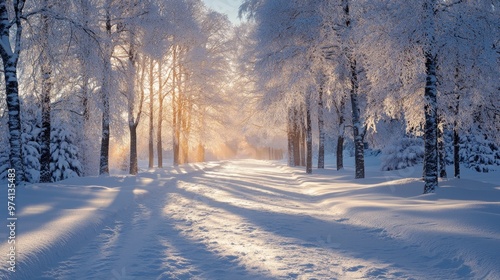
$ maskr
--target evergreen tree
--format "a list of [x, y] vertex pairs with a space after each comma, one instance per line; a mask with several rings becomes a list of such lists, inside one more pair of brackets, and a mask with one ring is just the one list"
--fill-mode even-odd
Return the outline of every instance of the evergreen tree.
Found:
[[50, 165], [51, 169], [52, 177], [53, 182], [80, 176], [83, 174], [83, 168], [78, 158], [78, 149], [74, 142], [74, 137], [70, 130], [59, 126], [56, 126], [51, 133], [51, 163]]
[[480, 134], [478, 135], [470, 134], [465, 137], [461, 149], [461, 160], [465, 165], [468, 168], [474, 169], [475, 171], [480, 172], [486, 173], [492, 171], [500, 169], [500, 150], [498, 146], [487, 138]]
[[405, 136], [391, 145], [387, 145], [382, 151], [383, 154], [382, 159], [382, 165], [381, 169], [385, 171], [396, 170], [407, 168], [423, 162], [424, 154], [424, 143], [423, 139], [419, 138], [414, 138]]
[[23, 118], [23, 131], [22, 135], [23, 153], [23, 162], [25, 170], [25, 177], [26, 181], [32, 183], [36, 183], [40, 181], [41, 165], [40, 166], [41, 147], [39, 143], [39, 139], [41, 134], [41, 130], [40, 126], [35, 119], [27, 119]]

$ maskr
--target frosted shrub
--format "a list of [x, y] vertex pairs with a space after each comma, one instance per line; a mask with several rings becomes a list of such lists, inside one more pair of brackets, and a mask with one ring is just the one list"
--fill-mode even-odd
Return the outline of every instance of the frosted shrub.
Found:
[[423, 162], [424, 154], [424, 141], [420, 138], [412, 138], [404, 137], [400, 141], [396, 141], [391, 145], [386, 146], [382, 151], [382, 165], [381, 169], [384, 171], [395, 170], [403, 169]]
[[31, 183], [35, 183], [39, 182], [40, 178], [40, 144], [36, 141], [39, 135], [41, 130], [34, 122], [25, 122], [24, 124], [22, 136], [23, 147], [23, 162], [25, 170], [25, 177], [26, 181]]
[[478, 172], [483, 172], [485, 173], [491, 171], [498, 170], [500, 165], [500, 151], [499, 147], [492, 142], [480, 136], [471, 135], [467, 137], [462, 145], [460, 156], [466, 167], [476, 170]]
[[70, 131], [62, 128], [53, 128], [51, 135], [51, 163], [50, 163], [53, 182], [74, 177], [81, 176], [83, 168], [78, 158], [78, 150], [77, 146], [73, 144], [73, 136]]

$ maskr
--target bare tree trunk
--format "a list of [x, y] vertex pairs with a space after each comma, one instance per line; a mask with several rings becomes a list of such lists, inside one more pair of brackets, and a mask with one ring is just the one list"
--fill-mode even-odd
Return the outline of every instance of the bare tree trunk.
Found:
[[128, 57], [128, 82], [127, 86], [128, 112], [128, 121], [130, 136], [130, 156], [129, 173], [133, 175], [138, 175], [138, 165], [137, 142], [137, 128], [139, 124], [142, 112], [142, 108], [145, 95], [144, 84], [145, 80], [146, 66], [145, 58], [142, 59], [141, 75], [139, 84], [140, 92], [140, 100], [139, 102], [137, 116], [134, 115], [136, 103], [136, 68], [137, 54], [135, 48], [135, 41], [134, 32], [130, 32], [130, 37]]
[[438, 134], [437, 136], [438, 144], [437, 142], [438, 148], [439, 169], [439, 177], [441, 178], [445, 178], [447, 177], [446, 168], [446, 151], [444, 135], [445, 125], [442, 118], [439, 118]]
[[306, 134], [306, 173], [311, 175], [312, 171], [312, 128], [311, 111], [310, 100], [310, 96], [307, 96], [306, 103]]
[[[349, 46], [349, 47], [346, 51], [349, 57], [350, 71], [351, 76], [350, 77], [351, 86], [350, 95], [352, 110], [353, 133], [355, 149], [355, 179], [365, 178], [364, 153], [364, 134], [360, 118], [359, 97], [358, 91], [359, 87], [357, 64], [356, 60], [353, 53], [353, 46]], [[343, 0], [343, 7], [346, 18], [345, 24], [347, 29], [351, 29], [350, 8], [348, 0]]]
[[345, 121], [344, 114], [345, 106], [345, 102], [344, 97], [342, 97], [340, 105], [338, 109], [339, 122], [338, 127], [338, 135], [336, 153], [336, 162], [337, 170], [343, 169], [343, 157], [344, 141]]
[[356, 60], [352, 58], [351, 63], [351, 91], [350, 95], [352, 111], [353, 133], [355, 149], [355, 178], [358, 179], [365, 178], [364, 153], [364, 134], [360, 118], [359, 98], [358, 93], [358, 79], [356, 65]]
[[301, 164], [301, 137], [300, 128], [301, 126], [299, 113], [297, 108], [293, 108], [294, 117], [293, 121], [294, 139], [294, 146], [293, 144], [294, 150], [294, 166], [300, 166]]
[[324, 89], [322, 84], [321, 87], [319, 91], [318, 102], [318, 120], [319, 140], [318, 161], [318, 169], [324, 169], [325, 161], [325, 142], [324, 121], [324, 112], [323, 97], [323, 93]]
[[173, 93], [172, 103], [173, 121], [172, 125], [173, 133], [172, 131], [173, 143], [173, 162], [174, 166], [179, 165], [179, 146], [180, 128], [179, 124], [180, 124], [179, 112], [180, 108], [179, 104], [180, 94], [180, 89], [177, 84], [179, 83], [177, 73], [177, 47], [174, 47], [173, 52], [173, 56], [172, 61], [173, 59], [173, 90], [172, 95]]
[[[81, 96], [83, 113], [82, 114], [82, 125], [80, 133], [81, 140], [79, 150], [81, 154], [81, 160], [83, 168], [83, 176], [94, 175], [95, 170], [91, 168], [96, 166], [92, 164], [96, 157], [95, 155], [96, 151], [94, 147], [94, 139], [92, 139], [92, 127], [90, 122], [91, 118], [90, 96], [91, 92], [90, 85], [90, 74], [92, 70], [88, 63], [91, 58], [91, 54], [93, 46], [90, 44], [88, 40], [84, 40], [78, 45], [81, 79]], [[89, 0], [80, 0], [80, 6], [81, 14], [79, 19], [85, 30], [89, 30], [89, 23], [90, 19], [89, 15], [90, 5]], [[81, 30], [80, 31], [80, 36], [87, 39], [88, 34]]]
[[454, 164], [454, 177], [456, 178], [460, 178], [460, 158], [459, 151], [460, 153], [459, 137], [458, 130], [456, 122], [455, 121], [455, 126], [453, 132], [453, 138]]
[[455, 87], [457, 96], [456, 100], [455, 111], [455, 118], [453, 130], [453, 146], [454, 168], [454, 178], [460, 178], [460, 141], [458, 123], [457, 118], [458, 118], [460, 102], [460, 96], [461, 86], [457, 84], [459, 84], [459, 74], [460, 68], [458, 65], [455, 69], [455, 83], [456, 83]]
[[435, 0], [426, 0], [424, 3], [424, 22], [429, 26], [426, 26], [427, 35], [429, 39], [429, 45], [425, 51], [426, 84], [424, 93], [425, 105], [424, 109], [425, 113], [424, 140], [425, 151], [424, 156], [424, 178], [425, 184], [424, 189], [424, 193], [430, 193], [435, 191], [438, 185], [438, 162], [437, 143], [436, 139], [437, 135], [437, 86], [436, 63], [436, 57], [433, 52], [435, 47], [434, 28], [434, 14]]
[[112, 68], [111, 65], [112, 48], [111, 41], [111, 21], [110, 10], [111, 0], [106, 0], [106, 33], [107, 37], [104, 44], [103, 71], [103, 80], [101, 88], [103, 110], [102, 121], [102, 134], [101, 139], [100, 162], [100, 169], [99, 174], [104, 175], [109, 175], [109, 151], [110, 129], [110, 106], [109, 102], [110, 96], [110, 83], [111, 79], [110, 77]]
[[159, 86], [158, 93], [158, 100], [159, 100], [158, 104], [157, 137], [157, 157], [158, 167], [161, 168], [163, 167], [163, 159], [162, 136], [162, 132], [163, 110], [163, 106], [164, 96], [163, 92], [162, 69], [162, 59], [160, 58], [158, 62], [158, 82]]
[[[10, 163], [10, 168], [15, 170], [16, 177], [16, 181], [25, 181], [23, 162], [23, 155], [21, 135], [21, 111], [19, 96], [19, 86], [17, 76], [17, 67], [21, 46], [21, 37], [22, 33], [21, 16], [25, 1], [14, 1], [14, 14], [15, 18], [12, 22], [9, 18], [9, 13], [6, 0], [0, 0], [0, 41], [3, 42], [0, 46], [0, 55], [2, 59], [3, 65], [5, 83], [6, 101], [8, 113], [9, 141], [10, 147], [9, 159]], [[11, 49], [10, 28], [16, 24], [15, 40], [14, 45], [14, 50]]]
[[137, 175], [138, 173], [138, 162], [137, 157], [138, 159], [137, 148], [137, 125], [133, 124], [129, 124], [130, 140], [130, 158], [129, 160], [130, 164], [129, 169], [129, 173], [133, 175]]
[[148, 152], [149, 150], [148, 159], [149, 159], [148, 164], [148, 168], [153, 168], [154, 166], [154, 105], [154, 61], [151, 57], [150, 59], [149, 70], [149, 101], [150, 99], [149, 107], [149, 135]]
[[288, 111], [287, 126], [288, 154], [288, 166], [295, 166], [294, 153], [294, 143], [295, 137], [294, 132], [295, 134], [294, 127], [294, 116], [293, 109], [289, 107]]
[[[182, 163], [189, 163], [190, 159], [189, 158], [189, 140], [191, 131], [192, 111], [192, 102], [191, 97], [184, 99], [183, 108], [183, 115], [181, 119], [183, 121], [181, 122], [182, 134], [181, 141]], [[188, 78], [186, 76], [185, 80]]]
[[[51, 139], [51, 94], [50, 94], [52, 87], [52, 73], [49, 50], [50, 50], [49, 43], [49, 19], [46, 13], [42, 13], [41, 40], [42, 40], [41, 47], [41, 61], [42, 83], [41, 97], [42, 121], [41, 147], [40, 162], [40, 182], [44, 183], [53, 181], [52, 180], [50, 164], [51, 160], [51, 151], [50, 147]], [[48, 0], [44, 0], [43, 5], [46, 10], [50, 9]]]
[[306, 148], [307, 143], [306, 138], [307, 137], [306, 132], [306, 113], [303, 105], [300, 109], [299, 111], [300, 113], [298, 120], [299, 120], [300, 140], [300, 166], [302, 166], [306, 167], [306, 154], [307, 146]]

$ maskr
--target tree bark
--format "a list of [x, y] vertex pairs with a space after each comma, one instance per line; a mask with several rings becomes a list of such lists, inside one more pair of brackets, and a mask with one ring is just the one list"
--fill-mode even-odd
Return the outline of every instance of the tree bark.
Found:
[[319, 91], [318, 102], [318, 123], [319, 139], [318, 160], [318, 169], [324, 169], [325, 161], [324, 156], [325, 158], [325, 149], [324, 144], [325, 140], [324, 123], [324, 110], [323, 97], [323, 93], [324, 89], [322, 84], [321, 87]]
[[109, 175], [109, 151], [110, 129], [110, 83], [111, 79], [110, 77], [112, 68], [111, 65], [112, 48], [111, 39], [111, 29], [110, 0], [106, 0], [106, 32], [107, 37], [104, 44], [103, 69], [103, 80], [101, 88], [103, 113], [102, 116], [102, 128], [100, 158], [100, 168], [99, 175]]
[[428, 46], [424, 53], [425, 57], [426, 83], [424, 94], [424, 99], [425, 103], [424, 110], [425, 111], [424, 116], [425, 121], [424, 130], [424, 144], [425, 148], [424, 157], [424, 193], [431, 193], [435, 191], [438, 185], [438, 170], [437, 135], [437, 93], [436, 56], [434, 53], [435, 44], [434, 29], [434, 12], [435, 0], [426, 0], [423, 5], [424, 11], [424, 21], [428, 39]]
[[362, 132], [363, 129], [361, 124], [359, 103], [358, 88], [359, 88], [357, 72], [356, 61], [355, 59], [351, 59], [351, 91], [350, 95], [352, 111], [353, 133], [355, 149], [355, 178], [360, 179], [365, 177], [364, 154], [364, 132]]
[[154, 61], [151, 57], [150, 59], [149, 72], [149, 97], [150, 101], [149, 106], [149, 137], [148, 150], [149, 152], [148, 157], [149, 161], [148, 162], [148, 167], [153, 169], [154, 165], [154, 105]]
[[[350, 95], [352, 111], [353, 132], [355, 151], [355, 179], [365, 178], [364, 155], [364, 133], [362, 128], [360, 116], [359, 99], [358, 91], [359, 87], [357, 63], [353, 53], [353, 46], [349, 45], [346, 51], [349, 59], [351, 89], [350, 90]], [[351, 26], [350, 9], [349, 0], [343, 0], [343, 6], [345, 17], [345, 26], [350, 32]]]
[[180, 81], [178, 81], [177, 56], [178, 47], [174, 47], [173, 52], [173, 56], [172, 60], [173, 66], [173, 93], [172, 103], [173, 121], [172, 125], [173, 130], [172, 134], [173, 140], [173, 165], [175, 166], [179, 165], [179, 151], [180, 129], [180, 97], [181, 99], [180, 92]]
[[343, 159], [344, 141], [345, 123], [345, 119], [344, 115], [345, 109], [345, 100], [342, 96], [338, 110], [339, 123], [338, 126], [338, 135], [336, 151], [336, 162], [337, 170], [343, 169]]
[[287, 148], [288, 146], [288, 166], [295, 166], [294, 155], [294, 118], [293, 109], [289, 107], [288, 111], [287, 126], [287, 139], [288, 143]]
[[336, 162], [337, 170], [339, 170], [343, 169], [343, 153], [344, 137], [342, 136], [338, 136], [337, 140], [336, 155]]
[[436, 139], [437, 133], [437, 121], [436, 117], [437, 103], [437, 92], [436, 85], [437, 81], [436, 74], [436, 59], [429, 51], [426, 55], [426, 84], [424, 96], [426, 103], [424, 108], [425, 114], [424, 141], [425, 144], [424, 177], [425, 184], [424, 189], [424, 193], [429, 193], [434, 192], [438, 185], [438, 164], [437, 143]]
[[293, 146], [294, 150], [294, 166], [300, 166], [301, 164], [301, 143], [302, 143], [300, 139], [301, 139], [300, 126], [301, 128], [299, 113], [297, 108], [293, 108], [294, 113], [293, 126], [294, 134], [293, 132], [294, 140], [293, 138], [294, 144]]
[[308, 96], [306, 100], [306, 125], [305, 123], [306, 129], [305, 137], [306, 139], [306, 173], [311, 175], [312, 171], [312, 128], [311, 111], [310, 100], [310, 96]]
[[129, 173], [136, 176], [138, 172], [137, 136], [137, 128], [141, 119], [142, 109], [145, 94], [144, 85], [145, 81], [146, 65], [145, 57], [142, 60], [141, 75], [139, 83], [140, 99], [136, 117], [134, 114], [136, 103], [136, 70], [137, 54], [135, 48], [135, 38], [133, 30], [130, 34], [128, 56], [128, 73], [127, 88], [128, 110], [128, 121], [130, 136], [130, 156]]
[[460, 142], [458, 122], [459, 113], [460, 105], [460, 94], [461, 88], [459, 80], [460, 63], [455, 69], [455, 86], [457, 97], [456, 96], [455, 114], [455, 118], [453, 130], [453, 146], [454, 168], [454, 178], [460, 178]]
[[439, 122], [440, 124], [438, 127], [438, 133], [437, 137], [438, 143], [437, 142], [438, 147], [439, 171], [439, 177], [441, 178], [445, 178], [447, 177], [446, 168], [446, 153], [445, 140], [444, 135], [445, 125], [443, 122], [442, 118], [439, 118]]
[[19, 86], [17, 76], [17, 67], [21, 44], [22, 25], [21, 24], [21, 16], [25, 1], [16, 1], [17, 5], [14, 4], [15, 20], [14, 22], [16, 26], [15, 46], [14, 50], [11, 49], [10, 28], [12, 27], [7, 6], [7, 1], [1, 0], [0, 3], [0, 41], [4, 42], [0, 47], [0, 55], [2, 59], [3, 65], [5, 83], [6, 101], [8, 113], [8, 119], [10, 152], [9, 154], [10, 168], [14, 169], [16, 174], [16, 181], [25, 181], [23, 162], [23, 155], [21, 135], [21, 111], [19, 96]]
[[307, 143], [306, 139], [307, 135], [306, 130], [306, 119], [304, 106], [301, 106], [300, 110], [300, 114], [298, 119], [299, 121], [299, 125], [300, 135], [299, 139], [300, 143], [300, 166], [306, 167], [306, 157]]
[[454, 159], [454, 177], [456, 178], [460, 178], [460, 154], [459, 156], [460, 151], [460, 147], [459, 142], [460, 142], [457, 125], [457, 122], [455, 122], [455, 124], [453, 132], [453, 147], [454, 155], [453, 153]]
[[[40, 148], [41, 151], [40, 156], [40, 182], [43, 183], [51, 182], [52, 178], [50, 165], [51, 161], [51, 151], [50, 147], [51, 141], [51, 101], [52, 77], [52, 72], [49, 51], [49, 19], [46, 13], [42, 13], [41, 40], [42, 40], [41, 47], [41, 57], [42, 87], [40, 101], [41, 99], [42, 119], [42, 128]], [[50, 9], [48, 0], [44, 0], [43, 5], [45, 9]]]
[[164, 96], [163, 92], [162, 69], [162, 59], [160, 58], [158, 62], [158, 82], [159, 86], [158, 93], [158, 108], [157, 135], [157, 158], [158, 168], [162, 168], [163, 166], [163, 159], [162, 136], [162, 132], [163, 110], [163, 106]]

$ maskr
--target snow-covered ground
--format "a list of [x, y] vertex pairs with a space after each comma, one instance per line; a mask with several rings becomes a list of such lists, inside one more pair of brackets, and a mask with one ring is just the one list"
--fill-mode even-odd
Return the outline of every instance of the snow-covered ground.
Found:
[[378, 172], [378, 158], [367, 158], [367, 179], [354, 180], [352, 166], [338, 172], [331, 167], [307, 176], [302, 169], [286, 167], [284, 163], [252, 160], [239, 160], [187, 165], [176, 168], [141, 172], [138, 177], [124, 176], [78, 178], [51, 184], [41, 184], [19, 187], [17, 195], [17, 273], [7, 272], [8, 229], [0, 230], [2, 261], [0, 279], [360, 279], [500, 279], [500, 172], [480, 174], [464, 169], [463, 179], [443, 179], [436, 194], [422, 195], [421, 166], [393, 172]]

